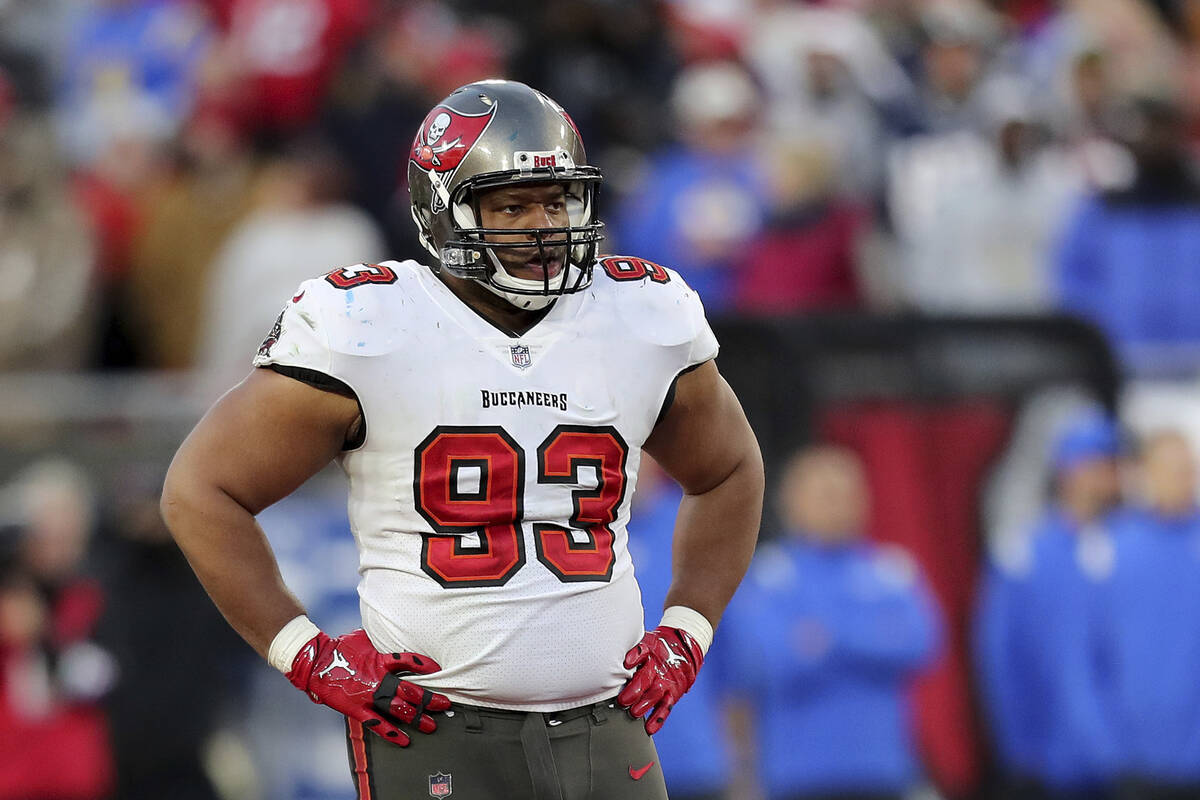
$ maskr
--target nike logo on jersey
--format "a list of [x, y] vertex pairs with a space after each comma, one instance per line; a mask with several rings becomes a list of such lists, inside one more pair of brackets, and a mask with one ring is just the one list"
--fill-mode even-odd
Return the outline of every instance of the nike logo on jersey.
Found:
[[292, 298], [292, 302], [294, 303], [298, 302], [302, 299], [304, 295], [306, 290], [302, 290]]
[[652, 761], [637, 770], [631, 765], [629, 768], [629, 775], [633, 780], [637, 781], [644, 777], [656, 762]]

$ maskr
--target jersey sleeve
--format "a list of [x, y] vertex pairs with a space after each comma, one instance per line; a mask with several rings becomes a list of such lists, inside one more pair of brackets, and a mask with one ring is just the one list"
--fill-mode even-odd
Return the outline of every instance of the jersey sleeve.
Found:
[[[719, 343], [708, 322], [699, 294], [688, 286], [682, 277], [678, 277], [680, 287], [686, 290], [683, 294], [682, 304], [690, 318], [694, 334], [691, 339], [686, 367], [693, 367], [716, 357], [719, 350]], [[668, 270], [672, 275], [679, 275], [673, 270]]]
[[[618, 314], [634, 335], [655, 345], [670, 348], [679, 354], [678, 369], [682, 371], [715, 358], [719, 349], [717, 340], [707, 320], [701, 299], [677, 271], [631, 257], [612, 256], [600, 259], [600, 267], [606, 277], [619, 285]], [[627, 265], [638, 267], [638, 271], [628, 270]]]
[[280, 366], [323, 374], [354, 388], [355, 364], [366, 358], [384, 355], [405, 342], [404, 319], [397, 311], [396, 288], [401, 279], [410, 277], [411, 271], [395, 261], [378, 264], [363, 264], [338, 268], [325, 275], [305, 281], [286, 305], [252, 361], [255, 367]]
[[317, 280], [310, 280], [303, 283], [296, 294], [287, 302], [253, 359], [254, 367], [266, 367], [274, 365], [294, 367], [311, 370], [332, 376], [333, 356], [329, 343], [328, 331], [320, 301], [322, 290]]

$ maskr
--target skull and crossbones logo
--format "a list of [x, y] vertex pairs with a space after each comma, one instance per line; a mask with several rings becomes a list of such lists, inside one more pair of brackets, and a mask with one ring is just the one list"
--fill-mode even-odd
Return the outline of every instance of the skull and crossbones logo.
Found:
[[461, 144], [461, 136], [445, 142], [440, 142], [451, 122], [451, 116], [445, 112], [441, 112], [430, 123], [427, 130], [422, 132], [421, 140], [417, 143], [414, 154], [419, 161], [430, 163], [436, 166], [442, 166], [440, 155]]

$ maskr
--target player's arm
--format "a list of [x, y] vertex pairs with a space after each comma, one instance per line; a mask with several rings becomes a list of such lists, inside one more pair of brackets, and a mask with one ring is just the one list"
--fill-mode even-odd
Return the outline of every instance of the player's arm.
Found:
[[699, 612], [715, 628], [751, 562], [759, 530], [764, 490], [764, 470], [757, 440], [733, 391], [718, 372], [714, 361], [708, 361], [678, 378], [673, 403], [643, 447], [685, 491], [677, 517], [673, 545], [673, 580], [666, 599], [666, 607], [683, 606]]
[[170, 531], [212, 599], [235, 630], [265, 659], [273, 638], [284, 625], [305, 611], [283, 583], [278, 566], [255, 516], [295, 490], [337, 456], [360, 412], [354, 399], [321, 390], [267, 369], [257, 369], [218, 401], [183, 442], [168, 470], [160, 506]]
[[625, 667], [636, 671], [617, 698], [636, 717], [648, 714], [645, 728], [651, 735], [661, 728], [676, 701], [690, 688], [702, 663], [714, 629], [747, 569], [755, 548], [761, 515], [764, 486], [763, 466], [757, 441], [731, 388], [719, 374], [713, 360], [678, 377], [672, 404], [643, 447], [684, 489], [673, 540], [673, 579], [667, 595], [663, 619], [625, 656]]
[[244, 381], [221, 398], [184, 441], [171, 464], [164, 485], [161, 507], [168, 528], [221, 613], [244, 639], [313, 699], [353, 718], [396, 743], [406, 744], [409, 737], [394, 726], [395, 718], [409, 723], [419, 718], [418, 729], [430, 733], [436, 726], [423, 710], [448, 708], [448, 700], [399, 679], [388, 673], [428, 673], [440, 669], [433, 660], [413, 654], [379, 654], [361, 630], [331, 639], [313, 625], [283, 581], [277, 563], [255, 515], [297, 489], [338, 454], [359, 423], [359, 407], [355, 399], [316, 388], [266, 369], [255, 369]]

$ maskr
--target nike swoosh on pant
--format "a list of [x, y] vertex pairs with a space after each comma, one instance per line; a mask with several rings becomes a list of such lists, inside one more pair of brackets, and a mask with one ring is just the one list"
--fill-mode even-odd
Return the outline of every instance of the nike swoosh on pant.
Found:
[[630, 765], [629, 770], [629, 774], [632, 779], [636, 781], [641, 779], [653, 766], [656, 762], [652, 761], [640, 769], [636, 769]]

